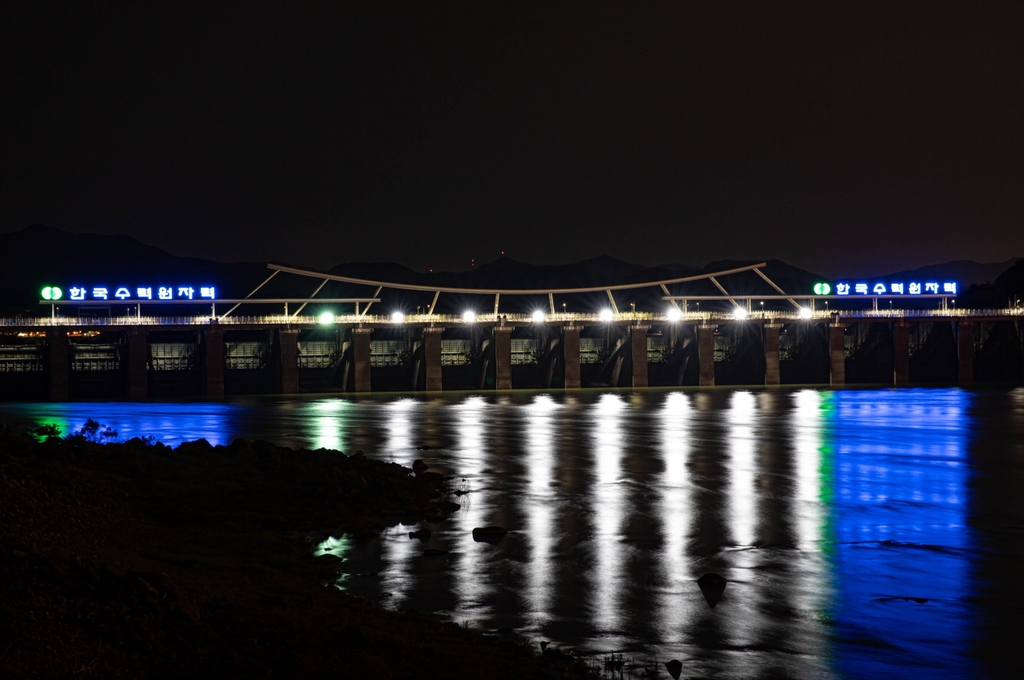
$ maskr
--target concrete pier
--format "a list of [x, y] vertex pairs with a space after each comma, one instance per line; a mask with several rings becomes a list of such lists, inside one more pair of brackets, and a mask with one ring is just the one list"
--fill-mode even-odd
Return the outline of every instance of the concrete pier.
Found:
[[147, 331], [143, 328], [132, 328], [128, 334], [128, 398], [134, 400], [146, 399], [148, 395], [148, 358]]
[[[35, 345], [34, 355], [26, 350], [4, 354], [0, 384], [5, 393], [57, 400], [103, 398], [143, 399], [168, 396], [319, 392], [331, 390], [379, 391], [419, 389], [434, 393], [447, 389], [577, 388], [607, 386], [643, 389], [653, 386], [739, 384], [825, 383], [839, 388], [848, 382], [908, 385], [912, 381], [941, 384], [956, 380], [965, 385], [1021, 375], [1021, 323], [1019, 314], [993, 320], [979, 315], [939, 317], [900, 312], [889, 315], [833, 315], [809, 320], [774, 314], [741, 322], [721, 315], [669, 322], [629, 316], [613, 323], [598, 319], [554, 318], [543, 325], [533, 319], [500, 317], [471, 325], [450, 318], [451, 326], [354, 321], [332, 329], [289, 322], [230, 324], [207, 321], [193, 326], [149, 323], [105, 329], [99, 337], [85, 327], [40, 324], [21, 345]], [[783, 356], [790, 340], [793, 356]]]
[[647, 326], [633, 325], [630, 330], [631, 354], [632, 382], [632, 387], [637, 388], [646, 388], [648, 385]]
[[564, 373], [563, 384], [565, 389], [579, 389], [581, 385], [580, 356], [580, 327], [568, 326], [562, 329], [562, 349]]
[[278, 332], [277, 340], [278, 346], [275, 356], [277, 363], [276, 369], [280, 394], [298, 394], [298, 330], [283, 329]]
[[207, 329], [205, 335], [205, 350], [203, 360], [204, 374], [203, 379], [204, 395], [209, 396], [223, 396], [225, 392], [224, 385], [225, 359], [225, 347], [223, 330], [218, 327], [214, 326]]
[[894, 374], [894, 385], [899, 386], [909, 385], [910, 378], [909, 325], [902, 319], [893, 326], [893, 352]]
[[352, 335], [353, 341], [354, 391], [358, 393], [372, 392], [371, 371], [371, 330], [367, 328], [355, 328]]
[[698, 350], [699, 372], [699, 386], [715, 386], [714, 336], [714, 333], [717, 328], [715, 325], [702, 325], [698, 327]]
[[958, 324], [957, 330], [958, 380], [959, 384], [971, 384], [974, 379], [974, 322], [962, 319]]
[[775, 386], [779, 385], [781, 381], [780, 370], [780, 334], [781, 326], [769, 322], [765, 324], [764, 329], [765, 386]]
[[49, 377], [49, 397], [51, 401], [67, 401], [69, 397], [69, 359], [70, 349], [66, 331], [62, 329], [53, 329], [46, 332], [47, 342]]
[[495, 390], [512, 390], [511, 353], [511, 327], [495, 327], [493, 333], [495, 372]]
[[442, 390], [441, 338], [442, 329], [426, 328], [423, 335], [425, 371], [426, 375], [425, 382], [425, 388], [427, 392], [438, 392]]
[[831, 323], [829, 327], [830, 385], [835, 386], [841, 386], [845, 385], [845, 324]]

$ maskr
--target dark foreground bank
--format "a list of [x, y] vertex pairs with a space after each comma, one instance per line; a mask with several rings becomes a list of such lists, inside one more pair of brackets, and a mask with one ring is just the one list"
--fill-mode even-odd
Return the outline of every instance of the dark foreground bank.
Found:
[[98, 431], [64, 439], [5, 429], [0, 438], [0, 677], [300, 677], [323, 673], [352, 678], [551, 678], [579, 675], [580, 667], [569, 658], [531, 645], [482, 636], [422, 614], [384, 612], [324, 584], [336, 566], [313, 559], [301, 532], [314, 530], [349, 531], [370, 540], [386, 516], [441, 516], [452, 510], [441, 475], [331, 451], [292, 451], [264, 442], [238, 442], [226, 447], [213, 447], [202, 440], [171, 448], [138, 440], [103, 445]]

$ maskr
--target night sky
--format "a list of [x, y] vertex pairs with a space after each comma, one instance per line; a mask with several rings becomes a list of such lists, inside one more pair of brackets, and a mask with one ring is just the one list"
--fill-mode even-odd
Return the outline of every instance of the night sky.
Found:
[[678, 263], [702, 265], [717, 259], [780, 259], [831, 276], [879, 273], [958, 259], [997, 261], [1024, 254], [1024, 3], [856, 3], [760, 4], [620, 3], [374, 3], [100, 3], [4, 5], [0, 108], [0, 233], [38, 222], [75, 232], [126, 233], [176, 254], [229, 261], [269, 259], [322, 268], [349, 261], [394, 261], [419, 269], [463, 269], [501, 254], [537, 264], [572, 262], [605, 254], [640, 264]]

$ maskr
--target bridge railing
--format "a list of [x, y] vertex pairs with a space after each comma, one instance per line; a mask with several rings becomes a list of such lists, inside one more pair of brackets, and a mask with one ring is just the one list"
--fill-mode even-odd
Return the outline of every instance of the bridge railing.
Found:
[[[270, 326], [319, 326], [319, 317], [311, 315], [279, 315], [213, 317], [209, 316], [153, 316], [83, 317], [53, 316], [28, 318], [0, 318], [0, 328], [39, 327], [121, 327], [144, 326]], [[796, 310], [752, 310], [746, 319], [790, 323], [803, 320], [862, 319], [935, 318], [939, 319], [1024, 317], [1024, 307], [996, 309], [941, 309], [815, 310], [808, 319], [802, 318]], [[470, 324], [459, 314], [409, 314], [404, 317], [404, 324], [452, 327]], [[611, 323], [666, 324], [671, 322], [665, 313], [643, 312], [622, 312], [612, 316]], [[593, 325], [603, 322], [597, 313], [563, 313], [545, 314], [543, 323]], [[334, 324], [344, 326], [364, 324], [376, 326], [395, 325], [389, 315], [345, 314], [334, 317]], [[534, 323], [532, 314], [477, 314], [475, 322], [487, 325], [507, 323], [518, 327]], [[688, 311], [681, 313], [681, 321], [690, 323], [731, 322], [736, 320], [733, 313], [725, 311]]]

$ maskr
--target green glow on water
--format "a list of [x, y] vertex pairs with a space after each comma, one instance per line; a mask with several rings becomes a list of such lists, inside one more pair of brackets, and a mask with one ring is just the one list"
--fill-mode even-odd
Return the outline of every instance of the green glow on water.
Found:
[[836, 415], [836, 410], [833, 392], [822, 392], [819, 410], [821, 415], [821, 439], [819, 449], [820, 456], [819, 461], [819, 497], [824, 515], [822, 524], [821, 549], [826, 556], [830, 557], [835, 553], [837, 536], [836, 527], [836, 515], [834, 503], [835, 498], [834, 479], [835, 475], [834, 464], [833, 426], [832, 422]]

